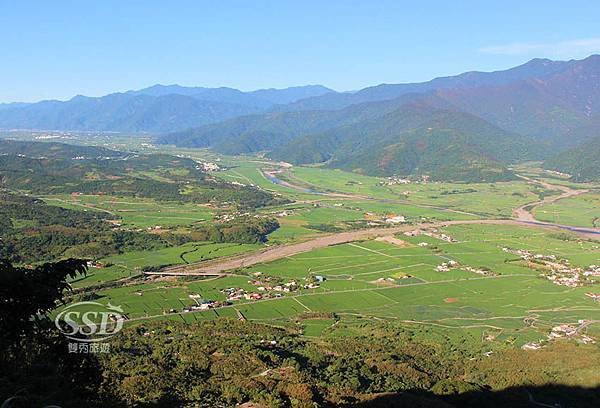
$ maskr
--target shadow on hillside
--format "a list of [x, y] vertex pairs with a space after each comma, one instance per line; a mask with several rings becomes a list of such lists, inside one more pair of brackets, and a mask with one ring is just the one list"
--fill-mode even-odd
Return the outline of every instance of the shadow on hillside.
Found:
[[548, 385], [539, 387], [517, 387], [509, 388], [499, 391], [482, 390], [465, 392], [461, 394], [445, 395], [439, 396], [428, 392], [418, 391], [393, 394], [380, 394], [367, 401], [345, 404], [344, 407], [377, 408], [461, 408], [465, 407], [504, 408], [530, 408], [537, 407], [560, 408], [577, 408], [600, 407], [600, 388], [590, 388], [572, 387], [561, 385]]

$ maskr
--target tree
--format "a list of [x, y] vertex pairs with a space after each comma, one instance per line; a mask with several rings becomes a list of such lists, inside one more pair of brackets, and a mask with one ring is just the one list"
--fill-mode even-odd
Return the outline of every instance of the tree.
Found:
[[65, 292], [71, 289], [67, 279], [86, 274], [86, 262], [78, 259], [70, 259], [58, 262], [45, 264], [34, 268], [17, 267], [5, 260], [0, 260], [0, 340], [0, 403], [4, 401], [7, 407], [30, 407], [57, 404], [63, 407], [74, 406], [94, 406], [95, 392], [99, 381], [99, 365], [94, 355], [69, 354], [67, 339], [58, 332], [48, 315], [62, 300]]
[[67, 278], [74, 278], [78, 275], [85, 275], [87, 271], [86, 261], [77, 259], [69, 259], [53, 263], [47, 263], [35, 268], [16, 267], [5, 260], [0, 260], [0, 308], [0, 338], [3, 346], [16, 345], [23, 336], [33, 334], [37, 330], [46, 328], [47, 318], [47, 313], [56, 307], [57, 303], [61, 301], [66, 290], [71, 290]]

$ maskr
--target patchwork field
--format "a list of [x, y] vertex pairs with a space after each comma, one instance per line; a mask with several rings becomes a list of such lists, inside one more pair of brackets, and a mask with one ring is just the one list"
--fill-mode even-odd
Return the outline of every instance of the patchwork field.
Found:
[[589, 193], [557, 201], [553, 203], [540, 206], [533, 211], [536, 219], [555, 223], [586, 227], [600, 227], [600, 193]]
[[307, 204], [295, 204], [280, 208], [275, 211], [269, 210], [278, 220], [280, 224], [280, 228], [268, 236], [271, 243], [281, 243], [293, 241], [311, 235], [315, 235], [321, 232], [333, 232], [341, 230], [364, 227], [378, 223], [383, 224], [386, 218], [402, 215], [408, 222], [462, 220], [478, 219], [478, 216], [456, 211], [407, 204], [393, 203], [385, 203], [372, 200], [324, 199]]
[[335, 192], [376, 199], [388, 206], [401, 203], [422, 208], [440, 209], [468, 213], [472, 216], [480, 216], [504, 218], [511, 217], [513, 209], [521, 205], [537, 200], [539, 197], [535, 188], [522, 181], [498, 183], [423, 183], [395, 184], [388, 179], [359, 175], [338, 170], [304, 167], [295, 167], [280, 176], [293, 183], [320, 191]]
[[121, 197], [94, 195], [59, 195], [42, 197], [49, 204], [56, 205], [66, 208], [79, 210], [102, 211], [117, 215], [122, 218], [123, 226], [127, 227], [144, 228], [160, 226], [168, 227], [189, 225], [211, 220], [213, 215], [211, 209], [202, 205], [177, 202], [159, 202], [155, 200], [131, 197]]
[[[380, 319], [397, 321], [405, 324], [450, 330], [468, 331], [471, 335], [491, 343], [520, 345], [545, 338], [553, 326], [564, 323], [578, 325], [580, 320], [600, 321], [600, 305], [584, 294], [596, 288], [585, 286], [571, 288], [554, 284], [542, 277], [540, 271], [521, 261], [518, 256], [503, 249], [524, 250], [569, 260], [574, 267], [584, 267], [600, 263], [600, 248], [597, 243], [575, 239], [567, 240], [562, 235], [530, 228], [505, 226], [462, 225], [449, 227], [430, 236], [399, 236], [394, 240], [373, 240], [333, 246], [246, 268], [235, 275], [214, 279], [163, 280], [99, 291], [98, 295], [103, 299], [122, 306], [132, 320], [164, 317], [189, 320], [242, 315], [245, 319], [277, 325], [300, 325], [308, 336], [314, 336], [327, 330], [335, 322], [329, 317], [296, 321], [306, 314], [334, 313], [337, 319]], [[195, 294], [204, 299], [226, 302], [225, 288], [243, 289], [247, 293], [259, 293], [257, 286], [269, 281], [298, 283], [300, 289], [285, 293], [280, 291], [278, 297], [264, 297], [259, 300], [235, 300], [229, 305], [203, 312], [180, 313], [180, 309], [196, 304], [189, 296]], [[316, 275], [325, 279], [317, 288], [301, 288], [313, 280]], [[585, 332], [600, 334], [600, 325], [594, 323], [586, 327]], [[435, 269], [451, 260], [457, 265], [441, 272]], [[457, 242], [439, 239], [441, 233]], [[485, 276], [475, 271], [487, 270]]]
[[[295, 327], [308, 337], [341, 335], [366, 319], [386, 320], [427, 330], [433, 334], [472, 340], [482, 347], [518, 345], [545, 339], [552, 328], [560, 324], [583, 325], [582, 333], [600, 334], [600, 305], [585, 293], [599, 293], [594, 284], [571, 287], [557, 285], [541, 275], [546, 271], [525, 261], [513, 252], [519, 250], [556, 258], [576, 269], [600, 264], [600, 244], [567, 233], [515, 226], [473, 224], [452, 226], [414, 236], [400, 235], [331, 246], [232, 271], [220, 276], [141, 278], [144, 271], [232, 256], [265, 248], [265, 244], [247, 244], [194, 242], [153, 251], [132, 251], [100, 259], [104, 268], [91, 268], [87, 276], [71, 282], [75, 288], [97, 287], [85, 293], [104, 302], [122, 306], [131, 323], [153, 319], [174, 319], [188, 322], [223, 317], [239, 318], [279, 326]], [[256, 215], [276, 218], [281, 226], [269, 235], [266, 246], [283, 245], [321, 235], [388, 224], [386, 219], [402, 215], [404, 224], [442, 221], [511, 218], [515, 208], [560, 193], [527, 180], [492, 184], [426, 183], [397, 183], [386, 179], [315, 167], [292, 167], [251, 157], [214, 157], [208, 152], [191, 150], [177, 154], [198, 155], [196, 159], [216, 161], [227, 170], [210, 173], [221, 180], [255, 186], [290, 199], [288, 204], [258, 208]], [[185, 203], [161, 202], [142, 198], [81, 195], [44, 196], [46, 203], [84, 211], [105, 211], [121, 217], [121, 228], [181, 231], [194, 224], [213, 222], [218, 214], [210, 207]], [[600, 199], [595, 192], [534, 208], [534, 214], [539, 220], [590, 227], [597, 221]], [[537, 177], [547, 176], [534, 167], [525, 167], [522, 173]], [[218, 302], [209, 310], [199, 310], [201, 302]], [[266, 172], [275, 170], [276, 180]], [[125, 282], [115, 282], [123, 278], [133, 278]]]
[[89, 268], [87, 276], [76, 280], [72, 283], [74, 287], [83, 287], [132, 276], [140, 275], [145, 268], [151, 267], [156, 269], [162, 266], [177, 265], [209, 260], [221, 257], [231, 256], [258, 249], [260, 245], [254, 244], [219, 243], [202, 242], [191, 242], [183, 245], [150, 251], [133, 251], [100, 259], [100, 264], [107, 266], [100, 268]]

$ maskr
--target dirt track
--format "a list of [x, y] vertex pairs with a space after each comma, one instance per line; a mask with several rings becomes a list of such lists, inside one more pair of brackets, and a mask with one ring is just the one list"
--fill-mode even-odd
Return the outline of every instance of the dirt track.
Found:
[[538, 184], [550, 190], [557, 189], [563, 191], [563, 193], [557, 196], [550, 196], [538, 201], [526, 204], [514, 210], [514, 215], [517, 220], [532, 222], [537, 222], [532, 212], [535, 207], [545, 204], [549, 204], [563, 199], [583, 194], [589, 192], [589, 190], [577, 190], [561, 185], [555, 185], [542, 181], [531, 179], [531, 178], [519, 175], [520, 178], [534, 184]]

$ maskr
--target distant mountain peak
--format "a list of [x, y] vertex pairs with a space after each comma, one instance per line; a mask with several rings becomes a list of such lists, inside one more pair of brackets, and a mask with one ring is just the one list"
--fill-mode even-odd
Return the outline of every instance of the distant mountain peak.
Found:
[[534, 58], [522, 65], [535, 65], [539, 64], [546, 65], [555, 62], [557, 62], [547, 58]]

